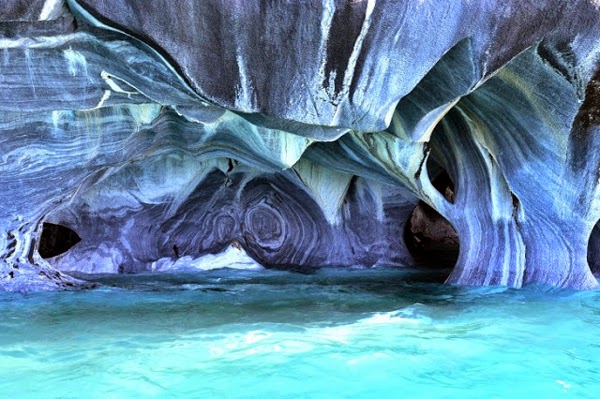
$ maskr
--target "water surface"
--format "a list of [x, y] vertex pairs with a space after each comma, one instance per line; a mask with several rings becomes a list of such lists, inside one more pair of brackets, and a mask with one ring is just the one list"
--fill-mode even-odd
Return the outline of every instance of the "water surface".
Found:
[[441, 285], [437, 273], [395, 270], [326, 270], [310, 275], [271, 271], [257, 272], [222, 270], [191, 275], [97, 277], [102, 287], [91, 291], [23, 294], [0, 294], [0, 391], [3, 398], [124, 398], [157, 397], [214, 398], [583, 398], [600, 398], [600, 292], [577, 292], [529, 288], [518, 290], [499, 288], [460, 288]]

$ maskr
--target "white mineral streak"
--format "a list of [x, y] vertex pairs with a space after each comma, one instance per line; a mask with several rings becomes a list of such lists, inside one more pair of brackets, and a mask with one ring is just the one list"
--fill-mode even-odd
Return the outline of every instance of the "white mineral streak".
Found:
[[[137, 39], [126, 33], [103, 23], [89, 13], [85, 8], [81, 6], [77, 0], [63, 0], [71, 11], [76, 15], [81, 17], [94, 26], [111, 31], [117, 32], [132, 39], [137, 41]], [[162, 64], [170, 70], [176, 78], [181, 86], [184, 87], [187, 93], [194, 96], [198, 99], [200, 99], [196, 93], [189, 86], [183, 77], [175, 71], [171, 63], [166, 60], [161, 53], [143, 41], [138, 41], [140, 45], [145, 47], [149, 51], [156, 57], [162, 61]]]
[[[347, 68], [344, 74], [343, 87], [339, 96], [349, 98], [350, 94], [350, 87], [355, 75], [357, 62], [363, 47], [363, 43], [371, 25], [371, 17], [377, 0], [367, 0], [365, 16], [359, 35], [355, 41], [351, 55], [350, 55]], [[342, 124], [338, 113], [339, 107], [332, 121], [337, 124]], [[334, 86], [331, 82], [330, 87]]]
[[382, 185], [377, 181], [371, 181], [369, 180], [365, 186], [361, 186], [359, 193], [367, 202], [367, 196], [365, 190], [370, 190], [370, 197], [374, 204], [376, 218], [378, 222], [384, 223], [386, 218], [385, 211], [385, 205], [383, 197]]
[[[323, 84], [323, 83], [326, 78], [325, 70], [327, 62], [327, 55], [328, 41], [336, 8], [335, 1], [333, 0], [324, 0], [320, 26], [320, 36], [322, 39], [319, 46], [319, 53], [320, 57], [318, 63], [319, 69], [313, 81], [311, 82], [312, 86], [307, 89], [311, 92], [318, 93], [317, 101], [321, 102], [322, 101], [331, 106], [328, 102], [329, 94]], [[324, 106], [321, 104], [316, 105], [313, 101], [313, 106], [317, 117], [321, 118], [326, 115], [321, 115], [322, 111], [319, 109]], [[329, 87], [333, 89], [333, 84], [330, 83]]]
[[58, 17], [62, 11], [62, 9], [64, 6], [64, 0], [46, 0], [42, 9], [39, 16], [38, 20], [42, 21], [46, 20], [50, 20]]
[[79, 52], [75, 51], [71, 48], [68, 48], [63, 51], [64, 56], [68, 63], [68, 67], [70, 75], [74, 77], [80, 74], [84, 74], [87, 75], [87, 64], [85, 56]]
[[112, 91], [119, 93], [126, 94], [129, 96], [136, 94], [139, 92], [137, 89], [133, 90], [128, 90], [121, 88], [117, 82], [117, 80], [131, 87], [131, 85], [123, 80], [103, 70], [101, 73], [101, 78], [105, 81]]
[[243, 53], [241, 49], [237, 46], [236, 51], [236, 58], [240, 79], [240, 83], [237, 88], [236, 93], [236, 105], [244, 112], [251, 112], [254, 110], [247, 106], [254, 103], [254, 88], [249, 76]]
[[107, 100], [109, 100], [112, 92], [109, 90], [105, 90], [104, 93], [101, 98], [97, 105], [95, 107], [91, 108], [93, 110], [102, 108]]
[[431, 140], [431, 136], [434, 130], [439, 123], [448, 112], [459, 102], [460, 98], [457, 99], [447, 104], [437, 108], [431, 111], [421, 119], [417, 125], [415, 126], [413, 134], [411, 135], [416, 141], [423, 142], [428, 142]]
[[[169, 204], [165, 212], [165, 218], [173, 217], [184, 201], [186, 201], [199, 184], [204, 180], [208, 173], [217, 168], [224, 167], [222, 160], [212, 160], [208, 162], [200, 163], [193, 158], [188, 161], [194, 166], [190, 167], [185, 166], [185, 171], [180, 175], [182, 165], [168, 165], [171, 171], [167, 172], [167, 176], [172, 172], [172, 179], [160, 180], [165, 183], [163, 187], [167, 188], [160, 199], [155, 197], [159, 202], [166, 202]], [[153, 184], [146, 185], [146, 191], [154, 196], [156, 195], [153, 188]], [[189, 171], [193, 172], [184, 179], [181, 179], [181, 175], [185, 175]], [[164, 173], [162, 169], [155, 174], [159, 176]], [[171, 197], [169, 200], [165, 201], [166, 197]]]
[[321, 208], [328, 222], [332, 225], [337, 225], [341, 220], [340, 209], [346, 196], [352, 177], [352, 175], [333, 171], [331, 169], [316, 165], [308, 161], [300, 160], [293, 168]]

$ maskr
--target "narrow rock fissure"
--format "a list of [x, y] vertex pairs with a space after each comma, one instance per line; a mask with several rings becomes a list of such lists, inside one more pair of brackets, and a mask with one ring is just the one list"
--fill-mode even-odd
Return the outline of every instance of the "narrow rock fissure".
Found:
[[[524, 240], [524, 236], [521, 224], [519, 217], [520, 207], [521, 207], [521, 203], [519, 199], [514, 192], [511, 191], [511, 197], [513, 208], [513, 212], [512, 216], [514, 221], [515, 228], [522, 241], [523, 249], [524, 256], [526, 257], [527, 248], [527, 244]], [[524, 280], [526, 279], [528, 270], [527, 269], [527, 264], [525, 261], [523, 264], [523, 270], [522, 275]]]

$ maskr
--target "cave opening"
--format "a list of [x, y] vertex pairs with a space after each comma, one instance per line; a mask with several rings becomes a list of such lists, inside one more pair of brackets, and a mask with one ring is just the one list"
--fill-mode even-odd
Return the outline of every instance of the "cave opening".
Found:
[[589, 266], [592, 272], [595, 277], [600, 277], [600, 221], [598, 221], [595, 226], [590, 236], [588, 246], [588, 254], [587, 254]]
[[455, 230], [449, 222], [441, 215], [427, 204], [421, 201], [416, 206], [406, 224], [404, 232], [404, 239], [407, 247], [417, 266], [423, 267], [440, 268], [447, 268], [455, 266], [458, 258], [460, 245], [458, 236]]
[[65, 253], [81, 240], [80, 236], [73, 230], [65, 226], [57, 224], [44, 222], [42, 227], [42, 231], [38, 248], [38, 252], [43, 259], [51, 258]]
[[[417, 266], [432, 268], [450, 268], [455, 266], [459, 255], [460, 245], [458, 236], [452, 224], [433, 208], [421, 200], [412, 212], [405, 225], [404, 236], [405, 243]], [[455, 188], [452, 179], [444, 169], [440, 168], [435, 179], [431, 179], [434, 186], [448, 201], [454, 203]]]

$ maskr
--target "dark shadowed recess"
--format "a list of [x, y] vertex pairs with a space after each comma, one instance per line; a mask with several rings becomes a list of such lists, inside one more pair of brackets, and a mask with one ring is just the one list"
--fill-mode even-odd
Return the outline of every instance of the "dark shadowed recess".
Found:
[[589, 243], [588, 250], [588, 261], [591, 270], [595, 277], [600, 277], [600, 220], [596, 225], [592, 232]]
[[77, 233], [68, 227], [62, 225], [50, 223], [44, 223], [43, 225], [41, 237], [38, 249], [40, 256], [45, 259], [57, 256], [66, 252], [79, 242], [82, 240]]
[[[436, 268], [447, 268], [455, 266], [459, 253], [459, 238], [453, 226], [441, 215], [435, 210], [424, 202], [420, 201], [415, 208], [406, 224], [404, 232], [404, 240], [409, 251], [418, 266]], [[442, 169], [437, 172], [437, 177], [432, 180], [434, 186], [449, 202], [454, 202], [454, 184], [446, 171]]]

